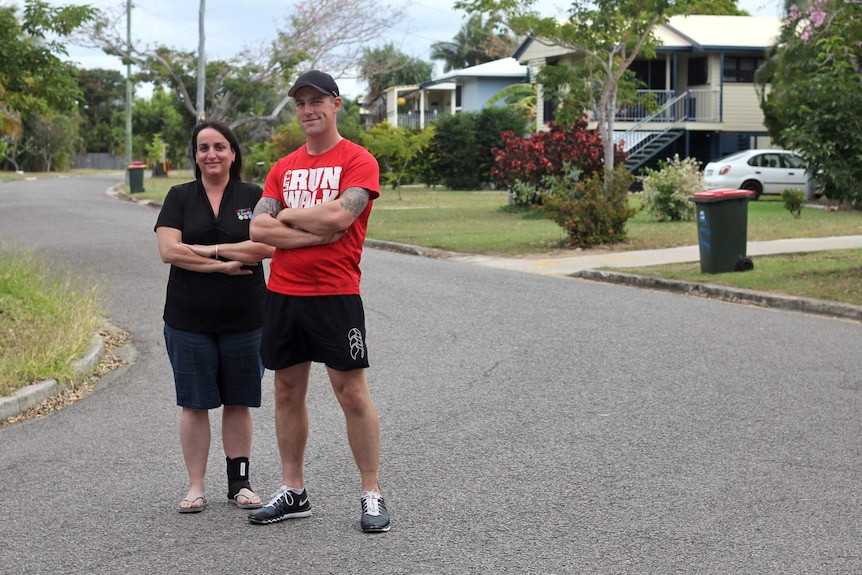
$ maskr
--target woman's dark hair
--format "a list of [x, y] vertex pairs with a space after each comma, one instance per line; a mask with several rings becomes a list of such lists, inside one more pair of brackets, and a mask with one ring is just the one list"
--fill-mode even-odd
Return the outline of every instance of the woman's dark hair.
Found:
[[242, 169], [242, 156], [239, 144], [235, 136], [230, 128], [226, 123], [219, 121], [200, 121], [194, 128], [192, 132], [189, 149], [189, 153], [192, 164], [195, 166], [195, 175], [196, 179], [200, 180], [202, 176], [200, 168], [197, 164], [196, 160], [197, 146], [197, 137], [202, 130], [208, 128], [216, 130], [223, 135], [228, 142], [232, 151], [235, 152], [235, 159], [230, 168], [230, 178], [241, 181]]

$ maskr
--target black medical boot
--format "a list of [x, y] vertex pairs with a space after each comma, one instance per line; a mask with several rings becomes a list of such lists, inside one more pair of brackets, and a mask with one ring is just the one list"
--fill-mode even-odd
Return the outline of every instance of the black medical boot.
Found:
[[236, 498], [240, 491], [245, 488], [251, 490], [249, 479], [249, 459], [246, 457], [242, 457], [231, 459], [226, 456], [228, 483], [229, 487], [228, 498], [235, 503], [238, 507], [246, 509], [255, 509], [262, 506], [262, 502], [258, 503], [239, 503]]

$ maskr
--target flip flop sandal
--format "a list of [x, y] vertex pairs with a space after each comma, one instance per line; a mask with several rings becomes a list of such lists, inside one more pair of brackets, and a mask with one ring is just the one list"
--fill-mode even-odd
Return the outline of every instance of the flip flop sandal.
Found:
[[242, 509], [257, 509], [263, 507], [264, 504], [262, 500], [257, 503], [240, 503], [238, 499], [239, 497], [243, 497], [245, 500], [250, 501], [256, 497], [259, 499], [261, 498], [249, 490], [252, 495], [251, 496], [238, 492], [231, 500], [238, 507]]
[[[200, 496], [192, 500], [184, 499], [180, 502], [188, 502], [191, 506], [187, 508], [182, 507], [178, 507], [178, 513], [198, 513], [206, 509], [208, 502], [205, 496]], [[201, 506], [195, 506], [195, 503], [199, 500], [201, 500]]]

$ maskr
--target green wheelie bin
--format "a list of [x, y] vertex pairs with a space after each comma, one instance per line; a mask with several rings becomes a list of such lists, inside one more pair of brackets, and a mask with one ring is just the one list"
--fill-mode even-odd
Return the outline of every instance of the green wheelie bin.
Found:
[[753, 269], [753, 262], [746, 256], [747, 246], [747, 228], [748, 204], [755, 194], [752, 190], [720, 189], [697, 192], [689, 199], [695, 203], [700, 256], [701, 272], [711, 274], [738, 271], [747, 271]]
[[146, 168], [146, 163], [139, 161], [133, 161], [128, 167], [128, 178], [130, 193], [141, 193], [145, 191], [143, 182], [144, 178], [144, 172]]

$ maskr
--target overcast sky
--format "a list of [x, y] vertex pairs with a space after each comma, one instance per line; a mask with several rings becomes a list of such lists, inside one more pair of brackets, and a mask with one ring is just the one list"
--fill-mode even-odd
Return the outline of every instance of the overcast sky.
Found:
[[[225, 59], [238, 53], [242, 47], [257, 42], [267, 43], [275, 39], [277, 28], [284, 28], [286, 15], [296, 1], [260, 0], [206, 0], [205, 27], [207, 53], [208, 59]], [[383, 36], [384, 42], [393, 42], [403, 53], [430, 62], [430, 45], [435, 42], [451, 40], [463, 24], [465, 14], [452, 10], [453, 0], [410, 0], [406, 9], [406, 17], [392, 26]], [[186, 50], [196, 50], [198, 42], [198, 0], [137, 0], [132, 10], [132, 39], [146, 43], [159, 44]], [[69, 45], [69, 58], [82, 68], [107, 68], [126, 71], [118, 58], [106, 56], [98, 51], [86, 51]], [[755, 16], [779, 16], [783, 2], [779, 0], [741, 0], [738, 5]], [[538, 0], [534, 6], [545, 16], [565, 15], [566, 0]], [[88, 4], [102, 9], [126, 7], [123, 0], [49, 0], [51, 4]], [[341, 80], [339, 84], [344, 95], [354, 97], [359, 96], [363, 87], [349, 80]], [[401, 0], [389, 0], [389, 4], [401, 4]]]

